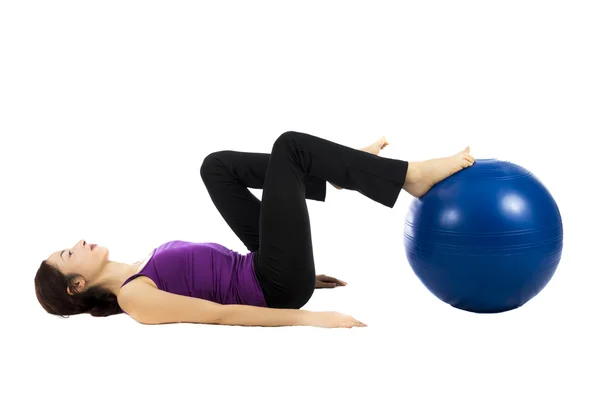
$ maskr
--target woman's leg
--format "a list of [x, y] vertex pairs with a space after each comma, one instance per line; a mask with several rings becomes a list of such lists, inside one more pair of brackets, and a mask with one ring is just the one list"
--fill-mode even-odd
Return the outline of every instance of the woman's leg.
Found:
[[259, 240], [260, 244], [255, 270], [269, 307], [280, 308], [300, 308], [311, 298], [315, 285], [315, 274], [310, 223], [305, 196], [308, 181], [315, 178], [322, 182], [328, 181], [345, 189], [354, 190], [383, 205], [392, 208], [404, 184], [409, 162], [374, 155], [305, 133], [290, 131], [279, 136], [273, 145], [265, 175], [259, 221]]
[[[226, 150], [212, 153], [205, 157], [200, 170], [201, 177], [214, 204], [221, 215], [232, 230], [244, 244], [249, 251], [257, 251], [259, 247], [259, 218], [261, 205], [259, 200], [247, 188], [263, 189], [270, 154], [264, 153], [255, 153]], [[324, 201], [326, 192], [326, 182], [317, 177], [308, 177], [305, 192], [306, 198], [317, 201]]]

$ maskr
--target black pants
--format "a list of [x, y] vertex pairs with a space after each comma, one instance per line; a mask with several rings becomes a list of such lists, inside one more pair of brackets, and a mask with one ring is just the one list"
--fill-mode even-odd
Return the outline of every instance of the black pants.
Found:
[[[312, 295], [315, 287], [315, 274], [310, 223], [306, 200], [325, 201], [326, 183], [330, 182], [348, 190], [354, 190], [383, 205], [392, 208], [398, 197], [406, 177], [408, 162], [375, 155], [301, 132], [288, 131], [282, 134], [275, 140], [271, 153], [254, 153], [225, 150], [211, 153], [204, 159], [200, 172], [211, 199], [226, 222], [249, 250], [255, 252], [255, 272], [268, 306], [275, 308], [300, 308], [306, 304]], [[263, 190], [261, 203], [247, 188], [259, 188]]]

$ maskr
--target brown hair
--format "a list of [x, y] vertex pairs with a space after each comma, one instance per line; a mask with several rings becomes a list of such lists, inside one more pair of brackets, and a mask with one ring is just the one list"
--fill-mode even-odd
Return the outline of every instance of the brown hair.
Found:
[[99, 286], [92, 286], [81, 292], [72, 294], [67, 293], [67, 288], [71, 288], [72, 293], [74, 289], [74, 279], [80, 276], [76, 274], [66, 275], [45, 260], [43, 260], [34, 278], [35, 290], [37, 298], [41, 305], [48, 313], [65, 317], [72, 315], [86, 313], [96, 317], [103, 317], [124, 312], [120, 307], [114, 294]]

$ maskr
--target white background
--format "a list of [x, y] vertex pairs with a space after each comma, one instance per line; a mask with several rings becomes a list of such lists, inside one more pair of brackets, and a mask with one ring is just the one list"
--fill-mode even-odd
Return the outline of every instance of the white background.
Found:
[[[597, 225], [596, 148], [590, 144], [600, 131], [599, 9], [593, 1], [429, 1], [425, 2], [341, 1], [198, 1], [5, 1], [0, 6], [0, 110], [2, 201], [2, 398], [134, 398], [319, 399], [362, 397], [382, 399], [600, 399], [599, 364]], [[409, 161], [448, 155], [470, 145], [476, 158], [499, 158], [517, 163], [533, 172], [551, 191], [562, 213], [565, 233], [563, 258], [552, 281], [539, 295], [518, 310], [496, 315], [479, 315], [456, 310], [434, 298], [416, 278], [406, 260], [402, 242], [403, 220], [411, 197], [403, 192], [392, 210], [354, 192], [328, 187], [326, 203], [309, 202], [317, 271], [347, 280], [348, 287], [317, 292], [304, 309], [348, 312], [370, 327], [338, 331], [307, 327], [255, 328], [192, 325], [144, 326], [124, 315], [96, 319], [87, 315], [63, 319], [46, 314], [34, 298], [33, 277], [40, 262], [53, 251], [74, 245], [80, 238], [109, 247], [111, 259], [133, 263], [166, 240], [215, 241], [241, 253], [247, 251], [213, 207], [199, 175], [200, 162], [211, 152], [224, 149], [269, 152], [276, 137], [287, 130], [307, 132], [358, 149], [385, 135], [391, 144], [380, 155]]]

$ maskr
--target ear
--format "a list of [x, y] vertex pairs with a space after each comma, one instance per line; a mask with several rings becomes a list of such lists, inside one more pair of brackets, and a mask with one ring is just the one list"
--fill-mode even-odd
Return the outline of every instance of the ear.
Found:
[[67, 291], [69, 295], [75, 295], [73, 294], [78, 293], [82, 292], [85, 287], [86, 283], [82, 276], [78, 276], [73, 278], [69, 281], [69, 285], [67, 287]]

